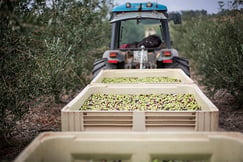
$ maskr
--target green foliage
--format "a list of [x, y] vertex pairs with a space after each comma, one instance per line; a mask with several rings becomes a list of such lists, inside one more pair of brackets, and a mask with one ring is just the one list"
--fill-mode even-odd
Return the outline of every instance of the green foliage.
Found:
[[107, 16], [109, 5], [107, 1], [91, 0], [93, 1], [73, 1], [69, 0], [57, 1], [52, 1], [47, 5], [45, 0], [35, 1], [24, 0], [16, 1], [10, 1], [0, 0], [0, 55], [0, 70], [1, 74], [0, 85], [1, 94], [0, 109], [0, 138], [6, 138], [11, 136], [11, 128], [14, 127], [16, 120], [20, 119], [28, 109], [29, 102], [35, 98], [41, 96], [53, 96], [56, 102], [60, 102], [60, 96], [65, 93], [83, 88], [89, 82], [92, 65], [95, 59], [101, 55], [107, 47], [109, 43], [110, 34], [110, 25], [107, 20]]
[[243, 24], [243, 14], [239, 12], [235, 11], [227, 15], [201, 16], [189, 18], [187, 16], [187, 21], [180, 27], [174, 27], [174, 41], [181, 53], [192, 60], [192, 64], [195, 69], [202, 77], [201, 82], [208, 87], [208, 91], [212, 94], [221, 89], [225, 89], [231, 94], [235, 97], [236, 101], [239, 101], [241, 108], [243, 104], [243, 71], [242, 73], [243, 65], [243, 30], [242, 32]]

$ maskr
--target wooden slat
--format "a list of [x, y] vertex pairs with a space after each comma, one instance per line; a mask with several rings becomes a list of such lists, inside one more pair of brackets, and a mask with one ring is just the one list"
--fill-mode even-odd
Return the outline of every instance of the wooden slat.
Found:
[[181, 124], [194, 124], [195, 126], [196, 122], [194, 121], [146, 121], [146, 124], [154, 124], [152, 123], [157, 124], [167, 124], [169, 123], [174, 124], [178, 124], [176, 123]]
[[62, 131], [68, 131], [68, 113], [66, 112], [61, 112], [61, 120], [62, 122], [61, 123]]
[[92, 126], [96, 127], [94, 126], [101, 127], [99, 126], [103, 127], [112, 126], [116, 126], [125, 127], [123, 126], [127, 127], [131, 127], [133, 125], [131, 124], [114, 124], [111, 123], [107, 124], [84, 124], [84, 126]]
[[199, 112], [201, 113], [197, 113], [196, 128], [197, 131], [204, 131], [205, 129], [205, 124], [204, 126], [205, 122], [204, 124], [205, 119], [205, 115], [204, 112]]
[[218, 120], [219, 116], [217, 115], [220, 115], [216, 112], [211, 112], [211, 127], [210, 131], [214, 131], [218, 129], [218, 124], [219, 118]]
[[196, 112], [188, 112], [182, 111], [176, 112], [178, 111], [163, 112], [159, 112], [160, 111], [156, 112], [146, 112], [146, 114], [144, 115], [149, 116], [164, 116], [162, 117], [169, 116], [176, 116], [174, 117], [179, 116], [195, 116], [196, 114]]
[[127, 112], [113, 111], [97, 111], [91, 112], [93, 111], [84, 111], [86, 112], [82, 112], [84, 116], [132, 116], [133, 114], [133, 112]]
[[102, 120], [109, 119], [115, 120], [118, 119], [123, 119], [128, 120], [133, 118], [130, 116], [126, 117], [122, 116], [88, 116], [90, 117], [85, 116], [84, 119], [85, 120], [89, 120], [102, 119], [100, 120], [104, 119]]
[[133, 112], [133, 131], [145, 131], [146, 129], [145, 123], [146, 121], [145, 116], [145, 112], [135, 111], [137, 112]]
[[195, 123], [196, 119], [195, 118], [191, 119], [185, 119], [187, 118], [182, 119], [178, 118], [170, 119], [171, 118], [167, 119], [155, 119], [151, 118], [153, 119], [146, 119], [146, 121], [152, 121], [150, 122], [157, 121], [162, 121], [160, 122], [167, 121], [177, 121], [181, 122], [186, 121], [194, 121]]
[[74, 130], [77, 131], [81, 131], [81, 124], [82, 126], [81, 120], [81, 116], [80, 115], [82, 114], [78, 113], [74, 113], [73, 116], [74, 114], [74, 122], [75, 120], [74, 126]]
[[91, 124], [98, 124], [102, 125], [103, 123], [103, 125], [108, 124], [134, 124], [132, 122], [128, 121], [116, 121], [110, 122], [100, 121], [96, 122], [98, 121], [94, 122], [84, 122], [84, 125]]
[[210, 126], [211, 122], [211, 113], [209, 112], [205, 112], [204, 123], [204, 131], [210, 131], [210, 128], [211, 124]]
[[175, 126], [184, 127], [193, 127], [196, 125], [194, 124], [146, 124], [147, 127], [164, 127], [168, 126], [169, 127], [174, 126], [177, 127]]
[[132, 122], [132, 119], [114, 119], [116, 120], [112, 119], [85, 119], [84, 122], [100, 122], [98, 121], [107, 122], [119, 121], [123, 122], [121, 121], [127, 121]]
[[68, 127], [69, 129], [67, 130], [71, 131], [75, 131], [75, 112], [69, 112], [68, 123]]

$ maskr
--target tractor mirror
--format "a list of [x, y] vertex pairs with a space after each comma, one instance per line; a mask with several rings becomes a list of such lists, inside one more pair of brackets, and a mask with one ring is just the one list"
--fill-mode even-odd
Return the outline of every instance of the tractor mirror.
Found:
[[178, 13], [169, 13], [168, 18], [170, 20], [168, 21], [173, 20], [174, 24], [181, 24], [182, 22], [180, 13], [176, 12]]

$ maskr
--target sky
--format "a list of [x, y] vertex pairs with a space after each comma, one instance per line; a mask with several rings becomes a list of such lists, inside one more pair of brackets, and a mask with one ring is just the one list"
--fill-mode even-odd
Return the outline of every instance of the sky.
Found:
[[[219, 0], [114, 0], [115, 4], [122, 4], [128, 2], [134, 3], [143, 2], [149, 2], [147, 1], [154, 2], [158, 2], [158, 3], [166, 5], [168, 9], [168, 11], [174, 11], [191, 10], [208, 10], [206, 11], [210, 14], [212, 13], [216, 13], [220, 10], [219, 9], [218, 1], [221, 1]], [[225, 0], [221, 0], [223, 1], [228, 2]]]

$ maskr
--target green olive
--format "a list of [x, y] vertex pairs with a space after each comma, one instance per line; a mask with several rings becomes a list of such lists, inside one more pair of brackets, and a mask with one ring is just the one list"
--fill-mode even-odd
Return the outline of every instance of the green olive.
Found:
[[134, 77], [118, 77], [116, 78], [104, 78], [102, 81], [102, 83], [160, 83], [171, 82], [175, 82], [177, 83], [182, 81], [180, 79], [165, 77], [146, 77], [142, 78]]
[[135, 111], [133, 110], [149, 111], [153, 110], [154, 111], [162, 110], [181, 111], [185, 111], [189, 110], [196, 111], [201, 110], [201, 108], [196, 101], [193, 95], [191, 94], [141, 94], [137, 95], [131, 94], [92, 94], [84, 103], [81, 107], [80, 110], [90, 111], [91, 110], [114, 111]]

